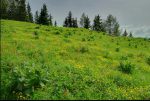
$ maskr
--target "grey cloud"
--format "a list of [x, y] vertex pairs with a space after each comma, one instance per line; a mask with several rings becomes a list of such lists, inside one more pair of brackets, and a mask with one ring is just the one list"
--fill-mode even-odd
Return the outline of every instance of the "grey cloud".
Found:
[[135, 37], [149, 37], [150, 39], [150, 26], [136, 26], [130, 25], [128, 26], [123, 26], [121, 27], [123, 31], [124, 31], [126, 28], [128, 32], [132, 32]]

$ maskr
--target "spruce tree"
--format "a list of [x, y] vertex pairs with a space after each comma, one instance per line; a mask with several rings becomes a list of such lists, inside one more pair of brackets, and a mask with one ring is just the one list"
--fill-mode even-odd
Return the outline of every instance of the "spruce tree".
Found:
[[72, 14], [71, 10], [70, 12], [69, 10], [68, 19], [68, 27], [73, 27]]
[[6, 0], [1, 0], [1, 10], [0, 8], [1, 16], [2, 19], [7, 19], [8, 17], [7, 13], [9, 12], [7, 12], [8, 6], [8, 1]]
[[77, 28], [78, 28], [77, 19], [77, 18], [74, 19], [73, 17], [73, 22], [72, 20], [73, 24], [72, 27]]
[[115, 17], [110, 14], [109, 16], [108, 14], [105, 24], [105, 28], [107, 32], [111, 35], [115, 35], [115, 36], [119, 35], [119, 23], [117, 21], [116, 17]]
[[129, 37], [133, 37], [132, 33], [130, 31]]
[[54, 22], [55, 27], [57, 27], [57, 22], [55, 20], [55, 24]]
[[10, 5], [8, 11], [8, 19], [13, 20], [17, 20], [16, 15], [17, 14], [16, 9], [15, 1], [13, 0]]
[[93, 26], [93, 30], [98, 31], [103, 31], [102, 18], [101, 20], [99, 15], [98, 15], [96, 16], [95, 17]]
[[86, 19], [85, 13], [83, 13], [80, 19], [80, 26], [83, 27], [84, 27], [84, 23], [85, 17]]
[[119, 24], [117, 22], [114, 26], [114, 30], [113, 35], [116, 36], [120, 36]]
[[88, 16], [86, 16], [84, 22], [84, 28], [89, 29], [90, 27], [90, 20]]
[[33, 16], [31, 12], [31, 8], [29, 4], [29, 2], [27, 6], [28, 19], [29, 22], [33, 22]]
[[53, 26], [53, 22], [52, 21], [53, 18], [50, 13], [49, 18], [49, 25], [52, 26]]
[[41, 10], [39, 18], [39, 23], [45, 25], [49, 25], [48, 14], [48, 12], [46, 4], [43, 4], [43, 8]]
[[39, 16], [38, 11], [36, 11], [35, 16], [35, 23], [38, 24], [39, 24]]
[[27, 17], [26, 2], [26, 0], [20, 0], [19, 2], [18, 11], [18, 15], [17, 13], [18, 19], [16, 20], [23, 21], [27, 21], [28, 20]]
[[65, 20], [63, 26], [64, 27], [68, 27], [69, 23], [68, 25], [68, 18], [65, 18]]
[[126, 36], [124, 37], [128, 36], [128, 34], [126, 30], [125, 30], [123, 34], [123, 36]]

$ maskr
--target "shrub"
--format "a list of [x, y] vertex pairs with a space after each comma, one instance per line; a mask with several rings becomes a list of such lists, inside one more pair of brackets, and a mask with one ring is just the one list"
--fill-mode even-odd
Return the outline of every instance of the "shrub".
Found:
[[111, 42], [114, 42], [114, 39], [111, 39]]
[[121, 56], [120, 60], [127, 60], [128, 59], [127, 56]]
[[137, 45], [135, 45], [135, 48], [137, 48]]
[[130, 53], [126, 56], [133, 58], [134, 55], [131, 53]]
[[103, 53], [103, 57], [106, 58], [110, 58], [110, 56], [109, 51], [108, 53], [107, 51]]
[[150, 55], [146, 60], [147, 64], [149, 64], [150, 66]]
[[131, 43], [129, 43], [129, 46], [131, 46]]
[[69, 32], [65, 34], [64, 37], [67, 38], [70, 36], [72, 36], [72, 34], [73, 33]]
[[120, 48], [116, 48], [116, 52], [119, 52], [120, 50]]
[[38, 26], [36, 26], [35, 29], [40, 29], [40, 27]]
[[35, 39], [39, 39], [39, 32], [35, 31], [34, 33]]
[[82, 38], [83, 43], [85, 41], [87, 40], [84, 38]]
[[89, 41], [94, 41], [95, 40], [94, 36], [88, 36], [87, 39]]
[[134, 65], [129, 62], [126, 63], [120, 62], [120, 65], [118, 67], [119, 71], [124, 72], [122, 73], [132, 74], [134, 70]]
[[49, 29], [45, 29], [45, 31], [51, 31]]
[[25, 64], [22, 68], [27, 69], [23, 71], [19, 69], [18, 68], [12, 71], [11, 78], [10, 82], [11, 82], [8, 87], [9, 89], [8, 94], [9, 92], [10, 96], [12, 96], [11, 100], [12, 99], [26, 99], [33, 93], [35, 89], [43, 87], [47, 81], [45, 78], [43, 78], [40, 71], [35, 69], [35, 70], [28, 69], [31, 67], [27, 68], [29, 67], [24, 68]]
[[107, 34], [103, 32], [103, 35], [105, 35]]
[[59, 35], [60, 33], [61, 32], [58, 31], [54, 32], [54, 34]]
[[118, 41], [117, 44], [118, 45], [119, 45]]
[[89, 51], [88, 47], [82, 46], [78, 49], [76, 50], [81, 53], [85, 53]]
[[82, 53], [88, 52], [88, 48], [86, 47], [81, 47], [80, 50], [81, 54]]

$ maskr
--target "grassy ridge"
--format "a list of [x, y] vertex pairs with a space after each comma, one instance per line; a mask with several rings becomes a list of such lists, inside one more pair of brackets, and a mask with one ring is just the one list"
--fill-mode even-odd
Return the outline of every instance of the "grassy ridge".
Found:
[[1, 36], [1, 92], [3, 92], [0, 99], [150, 99], [150, 45], [150, 41], [142, 38], [137, 38], [115, 37], [109, 36], [104, 33], [100, 33], [80, 28], [65, 28], [42, 26], [34, 24], [24, 22], [20, 22], [7, 20], [1, 20], [1, 29], [2, 27]]

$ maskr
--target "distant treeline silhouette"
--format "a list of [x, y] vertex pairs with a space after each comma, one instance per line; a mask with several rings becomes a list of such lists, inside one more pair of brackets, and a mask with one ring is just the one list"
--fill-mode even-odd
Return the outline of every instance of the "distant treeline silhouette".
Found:
[[[26, 6], [26, 0], [2, 0], [1, 3], [1, 19], [5, 19], [21, 21], [25, 21], [33, 23], [45, 25], [52, 26], [57, 26], [57, 22], [55, 20], [53, 25], [53, 18], [51, 14], [48, 14], [48, 10], [46, 4], [43, 4], [43, 7], [42, 7], [40, 12], [38, 11], [35, 12], [34, 21], [33, 19], [33, 15], [31, 11], [31, 8], [29, 3], [28, 2]], [[71, 11], [69, 11], [68, 15], [65, 19], [63, 25], [63, 27], [68, 27], [77, 28], [79, 27], [89, 29], [100, 32], [106, 32], [110, 35], [116, 36], [120, 36], [121, 34], [119, 22], [118, 23], [117, 18], [110, 14], [107, 16], [106, 20], [101, 19], [100, 15], [96, 15], [93, 21], [93, 23], [92, 25], [90, 19], [87, 14], [86, 16], [85, 13], [83, 13], [80, 19], [79, 24], [77, 18], [74, 18]], [[128, 31], [127, 33], [126, 29], [122, 35], [124, 36], [128, 36]], [[129, 37], [132, 37], [132, 33], [130, 31]]]

